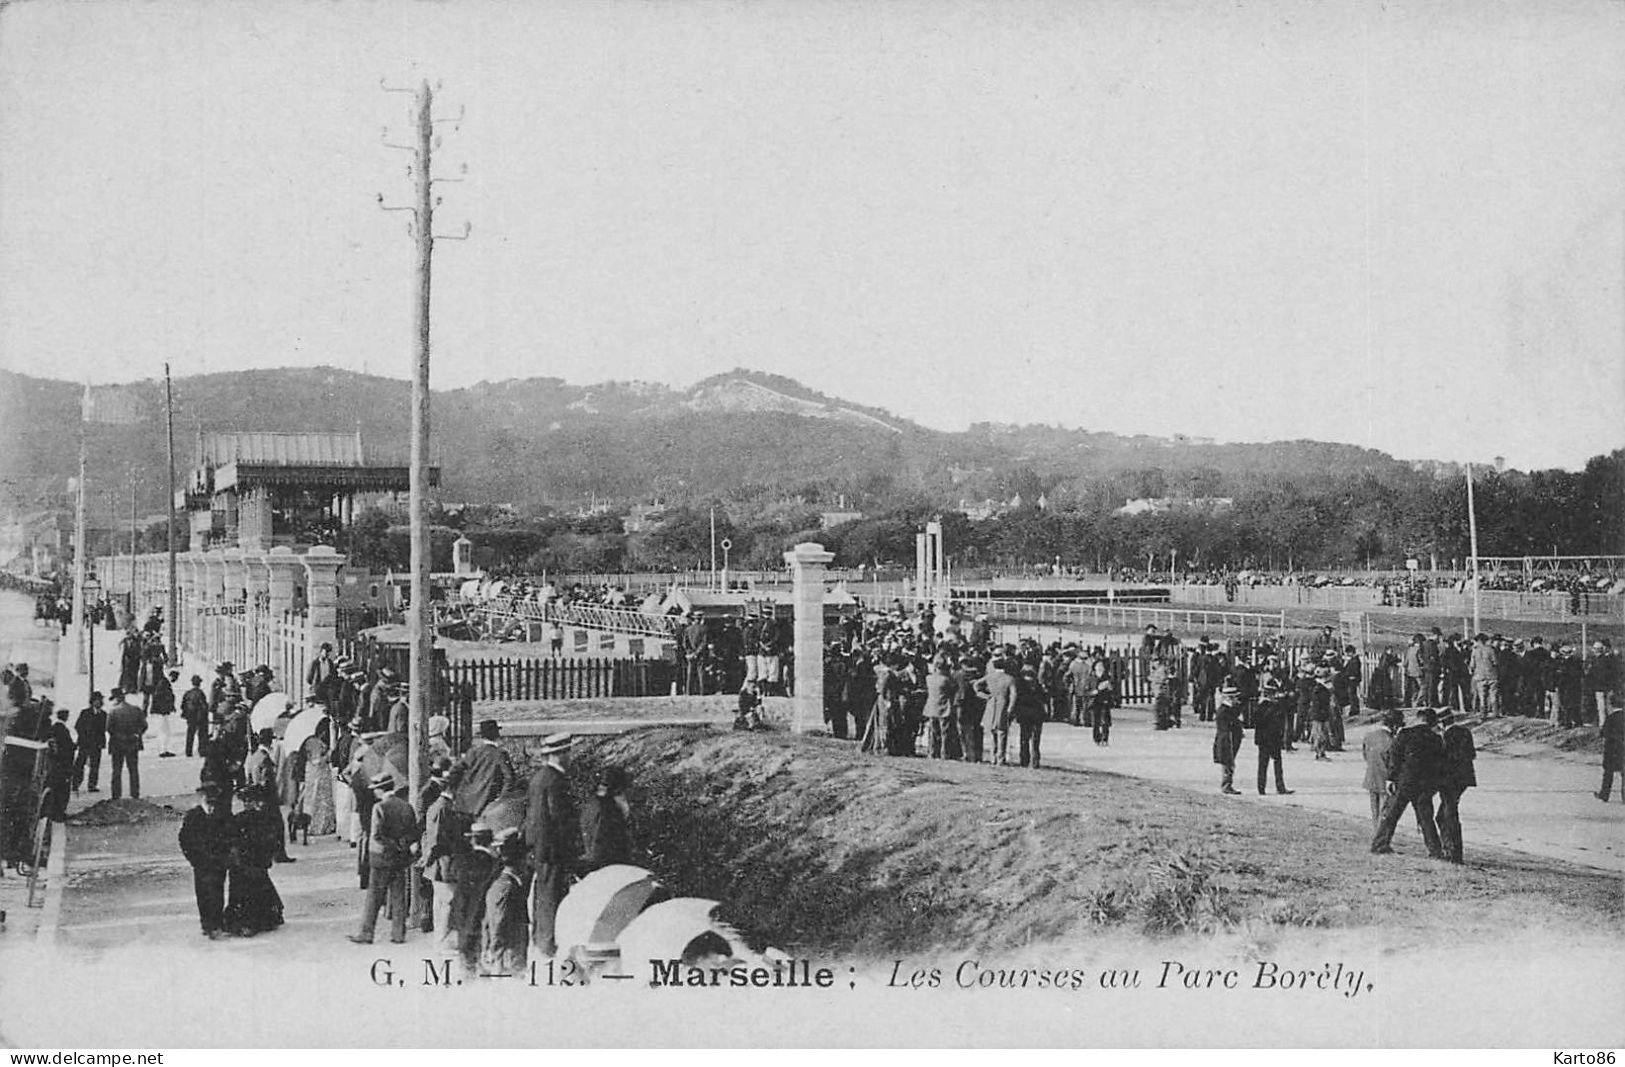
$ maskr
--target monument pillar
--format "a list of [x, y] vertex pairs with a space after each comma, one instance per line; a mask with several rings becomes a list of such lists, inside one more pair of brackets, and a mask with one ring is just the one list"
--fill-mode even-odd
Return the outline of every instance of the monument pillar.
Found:
[[824, 570], [833, 559], [833, 554], [817, 543], [803, 542], [784, 554], [785, 561], [792, 567], [794, 619], [793, 642], [795, 669], [795, 687], [791, 729], [798, 734], [818, 730], [824, 721], [823, 663], [824, 614]]

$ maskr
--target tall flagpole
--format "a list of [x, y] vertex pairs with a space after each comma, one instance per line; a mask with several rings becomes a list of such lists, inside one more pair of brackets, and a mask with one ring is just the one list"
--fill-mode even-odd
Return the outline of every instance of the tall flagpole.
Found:
[[1482, 633], [1481, 620], [1479, 576], [1478, 562], [1479, 558], [1478, 539], [1472, 470], [1472, 463], [1466, 463], [1467, 500], [1470, 534], [1471, 570], [1473, 589], [1473, 634]]

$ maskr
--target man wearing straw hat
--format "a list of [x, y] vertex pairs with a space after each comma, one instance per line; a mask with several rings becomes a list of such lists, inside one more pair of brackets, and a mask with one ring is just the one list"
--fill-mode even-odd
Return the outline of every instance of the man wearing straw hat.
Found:
[[371, 870], [360, 930], [349, 939], [360, 944], [371, 944], [374, 938], [378, 914], [387, 896], [391, 915], [391, 942], [404, 943], [406, 939], [407, 909], [406, 877], [419, 837], [418, 824], [411, 806], [401, 796], [393, 772], [386, 770], [372, 777], [370, 782], [376, 801], [373, 806], [368, 859]]
[[546, 736], [537, 752], [544, 762], [532, 777], [529, 786], [525, 839], [531, 850], [535, 874], [532, 898], [532, 939], [540, 955], [552, 957], [557, 951], [554, 928], [557, 909], [568, 887], [570, 874], [579, 856], [579, 818], [568, 780], [568, 772], [573, 736], [567, 732]]

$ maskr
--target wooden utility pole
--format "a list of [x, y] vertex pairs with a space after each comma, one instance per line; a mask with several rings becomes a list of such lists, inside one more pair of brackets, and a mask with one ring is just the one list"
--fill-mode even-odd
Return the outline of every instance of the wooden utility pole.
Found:
[[1478, 559], [1479, 555], [1472, 469], [1471, 463], [1466, 463], [1467, 505], [1469, 521], [1471, 558], [1471, 571], [1473, 587], [1473, 631], [1475, 635], [1481, 631], [1481, 619]]
[[136, 480], [133, 467], [130, 472], [130, 505], [129, 509], [130, 527], [130, 565], [129, 569], [130, 581], [130, 617], [133, 625], [136, 617], [137, 531]]
[[173, 665], [178, 662], [177, 649], [178, 610], [175, 499], [174, 417], [172, 389], [169, 363], [164, 364], [165, 388], [167, 453], [167, 575], [166, 622], [168, 662]]
[[86, 653], [84, 644], [85, 602], [84, 590], [87, 576], [86, 483], [87, 459], [87, 424], [90, 400], [90, 387], [87, 381], [82, 397], [75, 527], [75, 578], [73, 587], [72, 622], [76, 637], [78, 671], [83, 672], [86, 668]]
[[[409, 486], [410, 559], [410, 604], [407, 616], [410, 656], [408, 703], [408, 784], [412, 802], [422, 816], [422, 790], [427, 778], [427, 724], [435, 691], [432, 612], [430, 600], [431, 548], [427, 521], [430, 457], [431, 266], [435, 240], [433, 213], [435, 204], [434, 183], [461, 179], [433, 178], [432, 156], [435, 145], [432, 87], [425, 78], [415, 90], [383, 88], [392, 92], [412, 92], [415, 97], [414, 136], [412, 145], [385, 145], [412, 152], [416, 196], [412, 207], [384, 207], [388, 210], [412, 211], [414, 218], [411, 230], [417, 249], [416, 339], [411, 392], [411, 444]], [[466, 223], [463, 235], [442, 235], [458, 241], [468, 236]]]
[[415, 179], [416, 183], [417, 298], [417, 342], [412, 383], [410, 494], [411, 605], [408, 620], [411, 655], [409, 699], [409, 790], [420, 817], [422, 788], [427, 776], [427, 732], [428, 706], [433, 684], [433, 632], [430, 602], [430, 543], [426, 517], [430, 431], [431, 269], [434, 237], [431, 169], [433, 142], [432, 91], [426, 78], [417, 90]]

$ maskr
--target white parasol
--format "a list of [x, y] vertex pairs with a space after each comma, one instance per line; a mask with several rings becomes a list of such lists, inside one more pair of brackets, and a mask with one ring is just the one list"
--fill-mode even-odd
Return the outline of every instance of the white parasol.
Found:
[[250, 726], [253, 731], [275, 728], [278, 719], [283, 717], [292, 707], [292, 699], [286, 692], [274, 691], [261, 698], [254, 706], [250, 714]]

